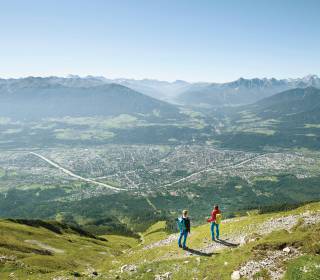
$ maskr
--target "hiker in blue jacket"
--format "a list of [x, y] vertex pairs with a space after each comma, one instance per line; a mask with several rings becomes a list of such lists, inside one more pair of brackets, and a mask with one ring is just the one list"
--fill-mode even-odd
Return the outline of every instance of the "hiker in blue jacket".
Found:
[[[187, 210], [183, 210], [182, 215], [181, 217], [177, 219], [177, 221], [178, 227], [180, 231], [180, 235], [178, 240], [178, 244], [180, 248], [187, 249], [186, 244], [187, 237], [190, 232], [190, 228], [191, 228], [190, 224], [190, 220], [188, 217], [188, 212]], [[181, 245], [182, 237], [183, 238], [183, 242]]]

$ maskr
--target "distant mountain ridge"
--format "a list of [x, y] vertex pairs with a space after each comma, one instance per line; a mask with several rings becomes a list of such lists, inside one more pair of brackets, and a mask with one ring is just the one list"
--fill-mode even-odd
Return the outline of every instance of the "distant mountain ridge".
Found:
[[219, 136], [221, 143], [229, 147], [238, 148], [250, 148], [248, 149], [262, 148], [266, 146], [289, 147], [306, 147], [314, 149], [320, 149], [320, 88], [308, 87], [306, 88], [297, 88], [278, 93], [270, 97], [265, 98], [253, 104], [231, 108], [231, 113], [229, 116], [232, 121], [232, 129], [223, 135]]
[[315, 75], [310, 75], [302, 78], [292, 79], [284, 79], [278, 80], [274, 78], [268, 79], [267, 78], [261, 79], [256, 78], [252, 79], [247, 79], [241, 78], [235, 81], [227, 83], [197, 84], [192, 85], [188, 90], [180, 94], [177, 98], [177, 102], [187, 105], [208, 106], [213, 107], [217, 106], [236, 105], [240, 105], [249, 104], [283, 91], [296, 88], [304, 88], [312, 86], [315, 87], [320, 88], [320, 78]]
[[50, 77], [46, 78], [28, 77], [30, 78], [16, 79], [0, 80], [0, 106], [1, 116], [7, 116], [15, 118], [31, 118], [36, 119], [50, 117], [77, 116], [89, 116], [129, 114], [157, 114], [165, 118], [173, 118], [179, 116], [179, 110], [174, 106], [165, 102], [152, 98], [129, 88], [118, 84], [101, 82], [99, 78], [92, 77], [86, 78], [66, 78]]
[[195, 106], [215, 107], [251, 104], [280, 92], [296, 88], [300, 88], [313, 87], [320, 88], [320, 78], [316, 75], [310, 75], [300, 78], [293, 79], [257, 78], [250, 79], [240, 78], [234, 81], [225, 83], [218, 83], [200, 82], [192, 83], [180, 80], [172, 82], [149, 79], [144, 79], [140, 80], [123, 78], [115, 79], [110, 79], [100, 76], [90, 76], [82, 77], [75, 75], [70, 75], [67, 77], [58, 77], [54, 76], [48, 77], [31, 77], [16, 79], [0, 79], [0, 94], [4, 91], [11, 91], [21, 87], [39, 86], [42, 87], [57, 87], [62, 86], [76, 88], [88, 88], [112, 84], [120, 85], [156, 99], [182, 105]]
[[150, 79], [137, 80], [131, 79], [116, 79], [111, 81], [128, 87], [132, 89], [136, 90], [142, 93], [158, 99], [173, 102], [177, 96], [187, 90], [192, 84], [185, 81], [177, 80], [173, 82], [161, 81]]
[[4, 87], [10, 88], [12, 87], [21, 86], [34, 85], [38, 83], [52, 85], [61, 85], [71, 87], [90, 87], [102, 85], [107, 84], [116, 84], [120, 85], [125, 86], [131, 89], [160, 100], [172, 100], [180, 93], [186, 90], [191, 84], [185, 81], [178, 80], [173, 82], [161, 81], [153, 79], [144, 79], [140, 80], [120, 78], [116, 79], [110, 79], [100, 76], [90, 76], [82, 77], [75, 75], [69, 75], [66, 77], [59, 77], [55, 76], [45, 77], [31, 77], [12, 79], [14, 78], [6, 79], [0, 79], [0, 89]]
[[305, 88], [298, 88], [285, 91], [259, 101], [253, 105], [249, 105], [247, 109], [254, 113], [262, 119], [266, 119], [270, 118], [277, 119], [283, 123], [287, 123], [291, 127], [303, 127], [307, 124], [314, 124], [316, 125], [320, 123], [320, 89], [313, 87], [309, 87]]
[[270, 111], [274, 114], [278, 114], [282, 116], [285, 116], [297, 114], [304, 112], [313, 110], [320, 107], [320, 89], [313, 87], [309, 87], [305, 88], [297, 88], [285, 91], [259, 101], [251, 106], [254, 108], [259, 108], [260, 114], [266, 113]]

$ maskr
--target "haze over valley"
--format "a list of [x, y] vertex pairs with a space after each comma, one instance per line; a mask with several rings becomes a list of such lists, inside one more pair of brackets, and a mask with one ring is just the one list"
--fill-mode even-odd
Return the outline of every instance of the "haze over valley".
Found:
[[[96, 209], [101, 217], [107, 215], [128, 230], [136, 230], [142, 225], [129, 222], [142, 211], [156, 213], [146, 225], [163, 215], [168, 219], [177, 214], [182, 204], [187, 200], [192, 211], [199, 216], [204, 214], [213, 195], [224, 207], [224, 211], [230, 215], [245, 208], [285, 203], [292, 204], [319, 198], [318, 185], [320, 157], [319, 148], [320, 99], [319, 78], [313, 74], [305, 78], [281, 80], [271, 79], [240, 80], [224, 84], [194, 84], [178, 81], [172, 83], [147, 80], [110, 80], [100, 77], [34, 77], [0, 80], [1, 142], [1, 185], [1, 212], [4, 217], [58, 218], [81, 224], [86, 219], [97, 219]], [[192, 96], [197, 100], [189, 104], [177, 103], [178, 97], [190, 96], [192, 90]], [[136, 201], [130, 214], [126, 210], [128, 201]], [[166, 88], [172, 94], [170, 98], [162, 93]], [[74, 209], [73, 203], [84, 206]], [[114, 201], [119, 201], [119, 205], [114, 207]], [[94, 205], [85, 211], [86, 205]], [[109, 202], [113, 205], [110, 212]]]

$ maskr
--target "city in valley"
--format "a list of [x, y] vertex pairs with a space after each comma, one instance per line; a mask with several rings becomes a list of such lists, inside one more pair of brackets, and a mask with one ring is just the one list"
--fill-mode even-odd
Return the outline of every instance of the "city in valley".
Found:
[[[169, 192], [173, 197], [183, 193], [186, 185], [195, 184], [202, 186], [214, 185], [218, 181], [227, 181], [231, 177], [242, 179], [250, 185], [260, 181], [275, 181], [279, 175], [290, 174], [299, 179], [313, 176], [317, 174], [317, 170], [320, 165], [320, 153], [304, 151], [250, 152], [220, 149], [208, 146], [194, 145], [180, 145], [176, 146], [156, 145], [107, 145], [94, 148], [61, 148], [2, 151], [0, 155], [1, 177], [0, 190], [3, 195], [12, 188], [20, 189], [37, 188], [54, 188], [68, 186], [69, 191], [62, 199], [73, 200], [117, 192], [131, 192], [138, 195], [152, 196], [156, 194]], [[241, 190], [241, 185], [234, 185], [235, 189]], [[254, 191], [260, 193], [259, 188]]]

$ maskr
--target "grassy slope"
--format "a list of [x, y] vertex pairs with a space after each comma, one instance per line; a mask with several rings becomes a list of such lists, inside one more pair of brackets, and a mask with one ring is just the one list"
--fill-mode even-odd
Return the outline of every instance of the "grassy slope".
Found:
[[[291, 234], [286, 231], [274, 232], [257, 241], [251, 242], [235, 249], [227, 248], [210, 256], [186, 256], [185, 252], [177, 248], [175, 241], [171, 243], [146, 250], [142, 247], [166, 238], [165, 222], [158, 222], [141, 235], [140, 240], [132, 238], [112, 235], [104, 236], [108, 241], [102, 241], [86, 237], [82, 237], [75, 233], [70, 232], [59, 235], [41, 227], [37, 228], [6, 221], [0, 221], [0, 256], [4, 255], [11, 259], [14, 255], [15, 260], [0, 261], [0, 279], [7, 279], [9, 274], [14, 272], [18, 279], [52, 279], [56, 276], [70, 276], [76, 271], [83, 275], [82, 279], [87, 279], [90, 272], [94, 270], [98, 272], [98, 278], [105, 279], [113, 279], [118, 275], [123, 279], [154, 279], [154, 275], [171, 271], [173, 279], [191, 279], [195, 276], [199, 279], [230, 279], [230, 274], [243, 263], [250, 259], [255, 258], [255, 247], [276, 248], [286, 245], [299, 246], [307, 254], [288, 263], [288, 269], [285, 279], [312, 279], [320, 270], [314, 264], [320, 264], [320, 230], [319, 225], [310, 227], [297, 226]], [[221, 229], [222, 235], [239, 235], [244, 231], [255, 232], [257, 226], [272, 218], [301, 213], [308, 211], [320, 211], [320, 203], [313, 203], [291, 211], [259, 215], [253, 213], [249, 216], [241, 218], [236, 218], [229, 222], [222, 225]], [[193, 229], [189, 240], [189, 246], [196, 249], [204, 247], [209, 236], [208, 224]], [[137, 273], [120, 273], [120, 267], [126, 264], [133, 264], [137, 266]], [[46, 256], [47, 251], [43, 249], [43, 244], [64, 251], [51, 254]], [[43, 243], [42, 246], [25, 242], [25, 240], [36, 240]], [[302, 272], [304, 265], [307, 272]]]
[[[284, 232], [272, 234], [260, 240], [232, 250], [228, 248], [222, 252], [215, 254], [211, 257], [187, 257], [184, 252], [178, 249], [175, 242], [170, 245], [154, 248], [147, 251], [139, 249], [134, 249], [131, 255], [126, 255], [119, 258], [122, 264], [134, 263], [138, 265], [138, 274], [120, 275], [125, 279], [153, 279], [153, 274], [162, 274], [169, 271], [173, 272], [173, 279], [192, 279], [192, 277], [211, 279], [229, 279], [232, 272], [241, 264], [254, 257], [254, 246], [260, 243], [284, 243], [288, 240], [300, 241], [308, 246], [313, 247], [308, 243], [312, 243], [310, 234], [316, 230], [313, 227], [306, 232], [298, 231], [293, 234], [287, 234]], [[224, 235], [233, 234], [240, 234], [245, 231], [254, 232], [257, 226], [271, 218], [275, 218], [283, 216], [301, 213], [308, 210], [313, 211], [320, 210], [320, 203], [314, 203], [299, 208], [292, 211], [252, 216], [239, 219], [233, 219], [233, 221], [222, 226], [221, 230]], [[193, 248], [200, 248], [205, 246], [204, 240], [209, 239], [209, 229], [207, 224], [194, 229], [189, 240], [189, 246]], [[158, 230], [153, 236], [147, 238], [157, 239], [156, 235], [161, 239], [161, 231]], [[315, 237], [320, 243], [320, 233]], [[314, 257], [313, 261], [319, 261], [319, 257]], [[316, 254], [310, 249], [311, 256]], [[147, 273], [148, 269], [152, 269], [152, 272]]]
[[[72, 232], [60, 234], [55, 233], [42, 227], [34, 227], [16, 223], [10, 221], [2, 220], [0, 223], [0, 256], [5, 256], [10, 259], [7, 261], [0, 261], [0, 279], [7, 279], [12, 271], [20, 279], [51, 279], [56, 275], [69, 275], [76, 271], [85, 272], [87, 268], [93, 269], [106, 258], [115, 256], [121, 253], [121, 250], [128, 247], [132, 238], [116, 237], [111, 236], [105, 241], [98, 240], [93, 238], [84, 237]], [[50, 254], [45, 247], [49, 245], [49, 250], [54, 252]], [[125, 243], [120, 241], [125, 239]]]

